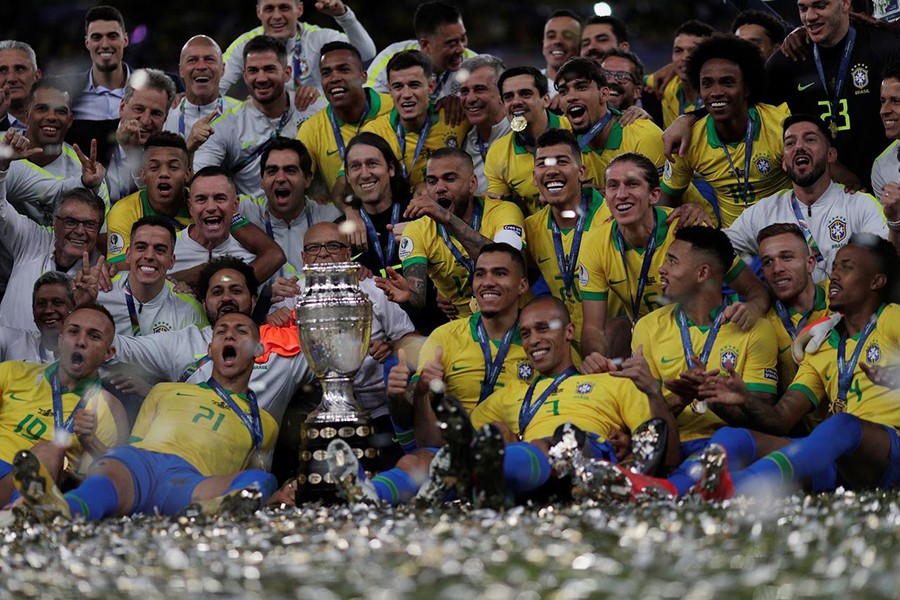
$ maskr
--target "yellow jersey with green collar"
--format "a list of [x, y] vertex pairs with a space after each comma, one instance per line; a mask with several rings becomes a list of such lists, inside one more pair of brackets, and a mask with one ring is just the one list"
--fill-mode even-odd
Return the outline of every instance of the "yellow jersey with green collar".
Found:
[[[596, 260], [595, 253], [587, 252], [588, 248], [595, 247], [603, 243], [603, 222], [612, 217], [602, 195], [597, 190], [586, 188], [582, 192], [590, 194], [587, 216], [585, 220], [575, 277], [570, 298], [566, 293], [564, 280], [558, 264], [551, 226], [552, 211], [549, 205], [545, 205], [539, 212], [525, 219], [525, 236], [528, 243], [527, 249], [531, 260], [538, 267], [552, 294], [564, 302], [576, 327], [574, 345], [580, 354], [580, 342], [583, 319], [582, 300], [582, 291], [590, 282], [588, 273], [597, 268], [588, 262]], [[564, 252], [568, 255], [571, 251], [575, 228], [561, 230], [561, 239]]]
[[[466, 134], [471, 127], [468, 121], [464, 119], [456, 126], [446, 123], [444, 111], [438, 112], [433, 106], [429, 106], [428, 115], [430, 127], [419, 157], [414, 156], [419, 142], [420, 132], [407, 130], [401, 125], [397, 111], [393, 108], [388, 112], [366, 123], [361, 130], [377, 134], [387, 141], [394, 153], [406, 169], [411, 189], [424, 182], [428, 159], [434, 151], [445, 147], [462, 148]], [[397, 132], [398, 128], [402, 131], [405, 142], [405, 151], [401, 153]]]
[[[50, 380], [58, 366], [57, 362], [40, 365], [17, 361], [0, 362], [0, 460], [11, 463], [17, 451], [28, 449], [41, 442], [52, 442], [55, 436], [55, 426], [52, 389]], [[86, 401], [85, 409], [97, 412], [96, 436], [105, 445], [111, 447], [118, 444], [118, 433], [115, 421], [106, 402], [99, 378], [82, 380], [73, 390], [62, 388], [63, 423], [67, 421], [83, 396]], [[71, 465], [78, 465], [84, 451], [76, 435], [70, 435], [66, 455]]]
[[[598, 243], [581, 250], [585, 255], [584, 265], [587, 271], [587, 284], [581, 287], [582, 299], [594, 301], [604, 301], [623, 306], [627, 317], [634, 322], [633, 304], [638, 291], [638, 281], [642, 270], [645, 254], [645, 248], [634, 248], [625, 241], [625, 262], [623, 262], [620, 242], [618, 238], [618, 223], [612, 219], [603, 224], [604, 232]], [[667, 250], [674, 241], [678, 223], [677, 219], [671, 223], [665, 223], [673, 209], [655, 206], [656, 222], [655, 247], [648, 272], [648, 276], [639, 305], [638, 319], [663, 306], [661, 285], [659, 281], [658, 272], [665, 260]], [[740, 257], [735, 257], [732, 267], [725, 276], [725, 282], [730, 284], [747, 267]]]
[[[724, 372], [724, 365], [730, 362], [741, 376], [749, 390], [753, 392], [776, 394], [778, 382], [777, 363], [777, 346], [771, 324], [765, 319], [759, 319], [749, 331], [743, 331], [735, 324], [727, 322], [722, 325], [713, 344], [706, 367], [708, 370], [719, 369]], [[661, 382], [674, 379], [689, 369], [682, 345], [676, 314], [681, 305], [673, 304], [656, 310], [638, 320], [633, 333], [632, 348], [635, 352], [639, 345], [654, 377]], [[710, 408], [700, 415], [688, 405], [678, 417], [679, 435], [682, 442], [709, 437], [725, 423]], [[700, 355], [710, 330], [709, 326], [696, 326], [688, 320], [690, 337], [695, 354]], [[720, 305], [709, 314], [712, 320], [722, 309]]]
[[[429, 217], [425, 216], [410, 222], [404, 229], [398, 252], [404, 269], [415, 264], [426, 264], [428, 276], [434, 283], [439, 294], [452, 302], [459, 311], [459, 317], [469, 317], [473, 312], [470, 306], [472, 291], [469, 272], [466, 266], [460, 263], [445, 243], [440, 233], [445, 229]], [[505, 230], [523, 238], [524, 221], [521, 211], [514, 203], [478, 197], [474, 197], [473, 219], [480, 211], [481, 217], [478, 232], [492, 241], [500, 230]], [[448, 233], [449, 240], [467, 261], [470, 257], [460, 242]]]
[[[339, 176], [343, 173], [344, 165], [331, 123], [332, 109], [329, 104], [325, 109], [318, 112], [308, 120], [302, 123], [297, 134], [297, 139], [303, 143], [312, 157], [313, 174], [319, 174], [330, 191]], [[379, 93], [370, 88], [364, 88], [367, 98], [368, 109], [361, 122], [345, 122], [334, 116], [345, 148], [352, 138], [360, 132], [365, 125], [376, 118], [389, 113], [393, 106], [391, 97], [387, 94]]]
[[588, 148], [582, 151], [582, 160], [587, 172], [587, 177], [593, 181], [593, 186], [601, 190], [605, 188], [606, 169], [613, 158], [621, 154], [629, 152], [636, 152], [642, 154], [648, 158], [661, 170], [665, 163], [664, 148], [662, 138], [662, 130], [649, 119], [640, 119], [624, 127], [619, 124], [618, 117], [622, 114], [617, 109], [609, 108], [615, 117], [603, 148], [596, 149]]
[[[110, 210], [107, 222], [108, 237], [107, 248], [107, 263], [114, 264], [125, 262], [126, 252], [130, 244], [131, 229], [135, 222], [145, 216], [162, 216], [170, 221], [175, 227], [178, 232], [194, 222], [189, 212], [185, 201], [174, 218], [161, 215], [151, 206], [146, 188], [118, 200]], [[231, 232], [249, 223], [237, 212], [231, 223]], [[186, 188], [185, 197], [189, 193]]]
[[[529, 442], [543, 438], [550, 438], [561, 424], [570, 422], [584, 431], [598, 435], [601, 443], [608, 438], [610, 430], [631, 431], [651, 417], [649, 405], [646, 395], [639, 391], [630, 379], [604, 374], [574, 375], [564, 380], [555, 392], [550, 395], [539, 408], [523, 433], [519, 431], [519, 414], [529, 384], [524, 382], [497, 390], [476, 408], [471, 415], [472, 424], [476, 429], [491, 422], [503, 422]], [[536, 401], [552, 382], [554, 377], [540, 377], [535, 385], [532, 401]]]
[[[792, 356], [791, 349], [792, 339], [774, 306], [767, 312], [767, 318], [775, 332], [778, 355], [779, 394], [783, 394], [793, 380], [797, 373], [798, 367]], [[801, 328], [800, 321], [805, 318], [805, 323], [812, 323], [829, 314], [826, 288], [818, 284], [815, 288], [815, 295], [813, 307], [809, 313], [805, 315], [792, 308], [786, 307], [792, 325], [798, 333]]]
[[[129, 444], [137, 448], [176, 455], [188, 462], [206, 476], [231, 474], [246, 468], [255, 450], [249, 429], [238, 415], [207, 384], [161, 383], [153, 388], [145, 399], [133, 428]], [[278, 424], [268, 412], [260, 408], [263, 439], [260, 451], [264, 455], [270, 451], [277, 437]], [[249, 403], [245, 395], [231, 393], [231, 397], [244, 412], [249, 414]]]
[[[869, 366], [894, 367], [900, 363], [900, 307], [895, 303], [880, 306], [878, 321], [860, 353], [847, 394], [846, 412], [862, 419], [900, 429], [900, 390], [874, 385], [858, 364], [863, 361]], [[802, 393], [811, 403], [810, 411], [824, 403], [833, 411], [835, 400], [838, 396], [838, 363], [837, 358], [840, 336], [836, 328], [815, 353], [807, 353], [800, 365], [797, 374], [788, 389]], [[859, 333], [846, 341], [845, 356], [848, 361], [855, 350], [860, 338]]]
[[[668, 128], [675, 120], [679, 116], [686, 113], [700, 108], [704, 105], [702, 100], [698, 94], [694, 102], [688, 103], [684, 96], [684, 91], [685, 83], [678, 77], [673, 77], [663, 89], [663, 97], [661, 101], [664, 127]], [[652, 76], [647, 79], [652, 87]]]
[[[676, 197], [686, 190], [695, 176], [704, 179], [713, 189], [719, 205], [723, 228], [729, 227], [746, 208], [753, 205], [759, 200], [791, 187], [791, 181], [781, 168], [784, 149], [783, 142], [783, 120], [791, 114], [786, 104], [776, 106], [757, 104], [748, 110], [753, 124], [753, 139], [749, 183], [746, 200], [743, 193], [743, 178], [746, 162], [746, 140], [743, 133], [740, 142], [727, 144], [728, 152], [734, 167], [730, 164], [711, 117], [707, 115], [694, 124], [692, 129], [690, 147], [685, 155], [665, 164], [661, 186], [664, 192]], [[741, 181], [735, 175], [735, 169], [742, 174]]]
[[[418, 381], [424, 366], [435, 357], [437, 346], [442, 348], [442, 362], [447, 393], [456, 396], [470, 414], [478, 404], [482, 385], [486, 374], [484, 357], [477, 337], [477, 324], [481, 312], [477, 312], [466, 319], [457, 319], [436, 328], [424, 343], [419, 355], [419, 370], [413, 377], [413, 381]], [[524, 350], [519, 332], [519, 325], [516, 321], [516, 329], [495, 386], [495, 392], [509, 387], [515, 389], [516, 382], [529, 384], [535, 373], [532, 365]], [[492, 359], [496, 358], [501, 340], [491, 340], [491, 351]]]
[[[519, 138], [514, 131], [496, 140], [490, 147], [485, 160], [484, 173], [487, 180], [487, 195], [513, 201], [519, 204], [526, 216], [535, 214], [544, 206], [540, 199], [540, 191], [534, 183], [534, 154], [520, 144]], [[548, 119], [548, 129], [560, 129], [571, 130], [571, 125], [567, 118], [547, 111]]]

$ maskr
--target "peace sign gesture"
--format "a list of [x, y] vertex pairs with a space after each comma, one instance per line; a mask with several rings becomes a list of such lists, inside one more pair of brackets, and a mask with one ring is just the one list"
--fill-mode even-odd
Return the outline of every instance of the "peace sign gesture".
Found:
[[95, 189], [101, 185], [106, 175], [106, 170], [104, 166], [97, 161], [97, 140], [92, 138], [89, 157], [83, 153], [77, 144], [74, 145], [74, 149], [82, 166], [82, 175], [81, 180], [83, 185], [90, 189]]

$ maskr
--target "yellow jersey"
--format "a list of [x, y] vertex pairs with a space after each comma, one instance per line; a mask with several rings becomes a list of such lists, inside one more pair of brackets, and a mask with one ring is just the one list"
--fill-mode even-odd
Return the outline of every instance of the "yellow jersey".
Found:
[[[767, 314], [767, 318], [772, 326], [775, 333], [778, 352], [779, 393], [783, 393], [792, 382], [797, 372], [798, 366], [792, 357], [791, 346], [793, 340], [781, 319], [774, 305]], [[806, 314], [801, 313], [789, 307], [786, 308], [789, 319], [796, 332], [799, 332], [802, 327], [799, 322], [804, 319], [804, 324], [812, 323], [824, 317], [829, 313], [826, 288], [818, 284], [815, 288], [815, 297], [813, 306], [810, 312]]]
[[[516, 202], [527, 215], [533, 215], [543, 207], [538, 189], [534, 182], [534, 154], [519, 143], [519, 137], [512, 131], [492, 143], [485, 158], [484, 173], [487, 180], [487, 194]], [[548, 129], [560, 129], [571, 130], [571, 125], [566, 118], [547, 111], [548, 119]]]
[[[900, 390], [874, 385], [858, 364], [863, 361], [870, 366], [896, 367], [900, 358], [900, 307], [896, 303], [880, 306], [877, 324], [867, 339], [854, 369], [846, 400], [846, 412], [862, 419], [900, 429]], [[789, 389], [802, 393], [811, 402], [811, 410], [825, 402], [833, 412], [838, 394], [838, 363], [837, 359], [840, 334], [833, 329], [828, 338], [815, 353], [806, 354]], [[848, 362], [860, 340], [860, 333], [846, 340], [845, 357]]]
[[389, 113], [393, 106], [391, 97], [387, 94], [379, 93], [370, 88], [364, 88], [367, 98], [367, 111], [360, 122], [345, 122], [334, 116], [335, 122], [338, 126], [342, 142], [342, 148], [338, 147], [331, 121], [333, 113], [330, 105], [316, 113], [313, 117], [301, 124], [296, 138], [301, 141], [309, 152], [312, 158], [313, 175], [319, 174], [330, 191], [344, 168], [343, 150], [353, 137], [359, 133], [364, 125], [382, 115]]
[[[448, 147], [463, 148], [465, 136], [472, 125], [465, 119], [457, 125], [451, 125], [445, 122], [443, 111], [439, 112], [429, 105], [428, 114], [428, 123], [429, 127], [426, 138], [417, 156], [416, 152], [421, 132], [407, 130], [401, 125], [397, 111], [393, 108], [388, 112], [366, 123], [361, 130], [374, 133], [385, 139], [405, 170], [411, 188], [425, 181], [427, 162], [432, 153], [441, 148]], [[401, 135], [404, 147], [401, 152]]]
[[[114, 264], [124, 262], [126, 257], [126, 252], [130, 244], [131, 229], [135, 222], [145, 216], [161, 216], [171, 222], [178, 232], [194, 222], [189, 214], [186, 200], [182, 205], [174, 218], [163, 215], [154, 210], [150, 203], [146, 187], [119, 200], [110, 210], [107, 222], [108, 235], [107, 248], [107, 263]], [[232, 232], [248, 223], [238, 212], [232, 220], [231, 228]], [[185, 196], [189, 193], [186, 187]]]
[[[602, 195], [597, 190], [585, 188], [582, 194], [589, 194], [588, 212], [584, 222], [584, 229], [578, 256], [574, 259], [578, 262], [572, 288], [567, 296], [563, 275], [560, 270], [553, 238], [551, 221], [552, 217], [551, 207], [547, 204], [537, 213], [525, 219], [525, 236], [528, 243], [527, 249], [531, 260], [538, 267], [552, 294], [564, 302], [569, 310], [570, 316], [576, 327], [575, 341], [572, 343], [580, 354], [580, 342], [583, 319], [582, 302], [582, 288], [588, 283], [589, 261], [596, 260], [595, 253], [588, 252], [587, 248], [596, 247], [603, 242], [603, 222], [612, 217]], [[571, 252], [575, 228], [561, 230], [561, 238], [563, 250], [567, 256]]]
[[[663, 97], [661, 101], [664, 127], [668, 128], [675, 120], [678, 116], [697, 109], [703, 107], [704, 104], [698, 93], [696, 98], [692, 103], [686, 100], [684, 91], [685, 83], [678, 77], [673, 77], [668, 83], [663, 90]], [[650, 85], [653, 85], [651, 76], [648, 80]]]
[[[58, 362], [40, 365], [17, 361], [0, 362], [0, 459], [11, 464], [15, 455], [20, 450], [29, 449], [40, 442], [53, 441], [56, 432], [51, 381], [58, 366]], [[96, 437], [105, 445], [111, 447], [118, 444], [118, 431], [115, 421], [106, 401], [99, 377], [83, 380], [72, 390], [61, 388], [62, 418], [64, 425], [69, 419], [83, 397], [85, 401], [84, 408], [95, 412], [97, 416]], [[77, 465], [85, 452], [74, 434], [69, 437], [66, 456], [71, 464]]]
[[[671, 223], [665, 223], [672, 209], [654, 206], [656, 217], [655, 247], [650, 262], [646, 284], [638, 304], [638, 316], [633, 315], [633, 307], [638, 291], [638, 284], [646, 252], [646, 248], [633, 248], [622, 237], [625, 247], [623, 263], [617, 223], [614, 219], [602, 224], [604, 232], [597, 244], [592, 244], [582, 251], [585, 257], [586, 283], [581, 286], [582, 299], [593, 301], [613, 301], [624, 306], [626, 316], [633, 321], [665, 305], [661, 300], [662, 291], [657, 272], [665, 261], [667, 250], [674, 241], [678, 223], [677, 219]], [[747, 266], [739, 257], [735, 257], [732, 267], [725, 276], [726, 283], [731, 283]]]
[[[786, 104], [776, 106], [758, 104], [749, 108], [750, 119], [753, 124], [753, 141], [751, 147], [749, 182], [745, 198], [744, 193], [744, 180], [747, 161], [747, 145], [744, 137], [738, 142], [725, 145], [720, 140], [712, 119], [707, 114], [692, 127], [690, 147], [685, 156], [676, 158], [674, 163], [666, 162], [661, 185], [665, 193], [677, 197], [686, 190], [695, 176], [702, 178], [713, 188], [719, 207], [723, 228], [729, 227], [746, 208], [753, 205], [759, 200], [791, 186], [791, 181], [781, 167], [784, 149], [783, 142], [783, 120], [791, 114]], [[742, 175], [736, 178], [735, 171]]]
[[[630, 379], [603, 374], [573, 375], [563, 380], [555, 392], [545, 400], [523, 432], [519, 432], [519, 415], [529, 384], [524, 382], [496, 391], [476, 408], [471, 416], [472, 425], [477, 429], [488, 423], [503, 422], [529, 442], [537, 439], [552, 437], [557, 428], [568, 421], [585, 431], [598, 435], [600, 443], [605, 441], [611, 429], [631, 431], [651, 417], [647, 396], [639, 391]], [[531, 402], [536, 402], [540, 396], [550, 385], [554, 377], [539, 377], [535, 385]]]
[[[446, 393], [456, 396], [470, 414], [478, 404], [482, 385], [486, 377], [485, 360], [478, 340], [477, 327], [480, 312], [476, 312], [467, 319], [457, 319], [436, 328], [426, 340], [419, 354], [419, 369], [412, 379], [417, 382], [426, 363], [433, 360], [438, 346], [442, 347], [442, 360]], [[516, 321], [515, 330], [507, 354], [494, 387], [495, 391], [515, 386], [516, 382], [530, 383], [535, 373], [533, 367], [524, 350], [519, 332], [519, 325]], [[501, 340], [492, 340], [490, 345], [492, 360], [496, 358]]]
[[[452, 302], [459, 309], [459, 317], [467, 317], [473, 314], [470, 304], [472, 291], [469, 268], [458, 260], [441, 235], [446, 233], [449, 241], [467, 262], [471, 259], [461, 244], [442, 226], [438, 225], [428, 216], [413, 220], [405, 227], [400, 241], [398, 254], [404, 270], [415, 264], [426, 264], [428, 276], [434, 283], [439, 294]], [[489, 240], [493, 240], [498, 231], [505, 230], [523, 238], [524, 221], [521, 211], [511, 202], [475, 197], [471, 224], [474, 229]]]
[[[237, 414], [207, 384], [161, 383], [153, 388], [143, 402], [129, 440], [129, 445], [151, 451], [176, 455], [188, 462], [205, 476], [222, 475], [238, 472], [246, 468], [255, 449], [248, 428]], [[260, 409], [263, 440], [260, 451], [264, 455], [270, 451], [277, 437], [278, 424], [267, 411]], [[230, 393], [243, 412], [249, 414], [250, 406], [246, 395]]]
[[[706, 367], [708, 370], [719, 369], [723, 372], [726, 364], [731, 363], [743, 379], [748, 389], [753, 392], [776, 394], [778, 381], [777, 364], [777, 346], [771, 324], [765, 319], [759, 319], [750, 331], [744, 332], [735, 324], [726, 321], [721, 327], [711, 349]], [[642, 352], [649, 365], [651, 373], [661, 382], [677, 378], [682, 373], [689, 370], [682, 343], [676, 312], [681, 309], [679, 304], [673, 304], [659, 309], [638, 320], [632, 336], [632, 350], [643, 345]], [[710, 408], [699, 414], [688, 405], [678, 417], [679, 433], [681, 442], [711, 437], [714, 432], [725, 424]], [[710, 330], [710, 326], [696, 326], [688, 319], [689, 334], [695, 354], [700, 356]], [[712, 320], [723, 309], [720, 305], [709, 314]]]
[[648, 158], [660, 169], [665, 165], [665, 159], [662, 132], [651, 120], [645, 119], [638, 120], [624, 127], [620, 125], [617, 117], [622, 114], [618, 110], [609, 108], [615, 117], [604, 147], [599, 149], [588, 148], [582, 151], [582, 160], [587, 172], [588, 178], [592, 180], [594, 187], [601, 190], [605, 188], [605, 176], [607, 167], [614, 157], [629, 152], [636, 152], [642, 154]]

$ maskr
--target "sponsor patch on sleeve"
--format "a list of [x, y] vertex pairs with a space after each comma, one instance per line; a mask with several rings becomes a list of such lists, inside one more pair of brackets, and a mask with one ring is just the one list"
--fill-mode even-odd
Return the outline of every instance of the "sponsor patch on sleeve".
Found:
[[110, 233], [108, 241], [108, 254], [113, 255], [118, 254], [122, 252], [124, 248], [124, 237], [117, 233]]
[[777, 382], [778, 380], [778, 375], [777, 370], [773, 369], [766, 368], [764, 371], [764, 378], [770, 380]]

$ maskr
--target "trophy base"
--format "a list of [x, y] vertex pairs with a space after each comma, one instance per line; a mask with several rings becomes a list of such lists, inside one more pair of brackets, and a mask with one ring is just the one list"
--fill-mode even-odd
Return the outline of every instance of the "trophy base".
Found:
[[378, 452], [372, 441], [375, 432], [371, 421], [367, 416], [355, 415], [356, 419], [332, 420], [323, 420], [312, 416], [300, 426], [300, 458], [297, 479], [296, 503], [321, 501], [325, 504], [332, 504], [344, 502], [337, 494], [337, 489], [330, 475], [327, 460], [327, 447], [332, 440], [339, 438], [346, 442], [353, 450], [369, 477], [373, 475]]

